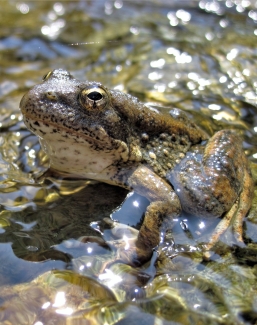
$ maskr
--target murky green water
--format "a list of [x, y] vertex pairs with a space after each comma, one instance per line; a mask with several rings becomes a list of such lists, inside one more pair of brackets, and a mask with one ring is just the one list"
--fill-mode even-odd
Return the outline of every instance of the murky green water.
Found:
[[[95, 80], [137, 96], [143, 101], [153, 103], [169, 110], [171, 106], [188, 111], [209, 134], [224, 128], [234, 128], [243, 138], [244, 150], [252, 163], [253, 176], [257, 180], [257, 49], [257, 1], [239, 0], [215, 1], [62, 1], [20, 1], [1, 1], [0, 22], [0, 223], [0, 324], [33, 325], [80, 324], [257, 324], [257, 202], [255, 197], [252, 208], [245, 222], [245, 247], [234, 246], [229, 233], [224, 236], [211, 260], [203, 263], [199, 244], [205, 234], [200, 221], [193, 223], [184, 216], [175, 224], [172, 244], [167, 248], [168, 252], [158, 260], [156, 267], [148, 263], [140, 268], [134, 268], [119, 262], [111, 263], [115, 257], [115, 251], [109, 243], [115, 236], [103, 220], [111, 215], [123, 224], [137, 226], [147, 204], [144, 198], [132, 195], [120, 211], [118, 208], [128, 193], [124, 190], [101, 183], [85, 181], [63, 182], [51, 178], [35, 182], [34, 178], [39, 176], [48, 168], [48, 159], [41, 150], [37, 138], [24, 127], [19, 109], [19, 102], [26, 90], [39, 81], [50, 70], [57, 68], [68, 69], [76, 78]], [[138, 201], [138, 208], [133, 205], [133, 201]]]

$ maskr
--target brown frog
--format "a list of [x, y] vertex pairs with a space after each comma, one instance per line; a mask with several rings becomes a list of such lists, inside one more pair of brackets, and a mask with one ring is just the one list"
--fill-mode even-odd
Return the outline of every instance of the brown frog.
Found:
[[131, 258], [134, 263], [145, 261], [151, 257], [152, 251], [160, 242], [160, 234], [172, 228], [172, 220], [180, 214], [182, 209], [192, 214], [207, 217], [222, 217], [205, 249], [210, 250], [231, 223], [237, 240], [242, 243], [242, 223], [251, 205], [253, 190], [253, 183], [247, 159], [242, 149], [241, 141], [234, 131], [228, 130], [220, 131], [210, 138], [181, 112], [175, 109], [166, 115], [148, 107], [133, 96], [114, 90], [109, 90], [98, 82], [78, 81], [67, 71], [59, 69], [48, 73], [40, 84], [35, 86], [22, 98], [20, 106], [26, 126], [40, 138], [41, 145], [50, 158], [51, 169], [70, 174], [75, 177], [90, 178], [123, 187], [143, 195], [150, 201]]

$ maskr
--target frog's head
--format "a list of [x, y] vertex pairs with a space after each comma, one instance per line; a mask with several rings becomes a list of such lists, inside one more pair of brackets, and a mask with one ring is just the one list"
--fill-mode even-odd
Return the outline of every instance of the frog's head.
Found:
[[[98, 173], [109, 166], [119, 162], [125, 162], [131, 159], [130, 147], [134, 138], [130, 127], [119, 108], [131, 105], [137, 101], [134, 97], [118, 92], [110, 91], [98, 82], [81, 82], [75, 79], [69, 72], [60, 69], [49, 72], [43, 79], [42, 83], [35, 86], [25, 94], [21, 101], [20, 106], [26, 126], [39, 137], [43, 148], [50, 157], [51, 167], [61, 171], [82, 175], [86, 175], [89, 173]], [[137, 160], [141, 159], [138, 155]]]
[[150, 109], [133, 96], [114, 90], [109, 90], [98, 82], [78, 81], [67, 71], [59, 69], [51, 71], [43, 78], [43, 82], [33, 87], [22, 99], [20, 105], [26, 126], [39, 137], [43, 148], [50, 157], [51, 167], [60, 171], [66, 172], [85, 177], [95, 178], [94, 173], [99, 174], [111, 166], [115, 166], [116, 170], [126, 164], [131, 166], [134, 162], [138, 163], [144, 159], [154, 168], [155, 157], [151, 152], [151, 146], [158, 151], [158, 161], [162, 161], [161, 156], [165, 155], [162, 149], [163, 135], [167, 135], [170, 141], [175, 137], [182, 147], [182, 151], [192, 144], [200, 142], [205, 137], [204, 133], [189, 120], [179, 119], [162, 114], [155, 110]]

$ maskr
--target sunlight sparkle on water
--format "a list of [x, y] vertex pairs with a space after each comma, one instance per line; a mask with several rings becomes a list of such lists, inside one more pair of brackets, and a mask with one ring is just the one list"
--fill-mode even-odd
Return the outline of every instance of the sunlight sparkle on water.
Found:
[[47, 16], [49, 19], [50, 20], [55, 20], [57, 17], [56, 13], [52, 11], [50, 11]]
[[169, 19], [171, 27], [172, 26], [177, 26], [179, 22], [179, 21], [174, 12], [169, 12], [167, 15], [168, 20]]
[[199, 79], [199, 75], [198, 74], [194, 72], [190, 72], [189, 74], [188, 72], [188, 77], [189, 79], [197, 81]]
[[241, 2], [241, 6], [243, 6], [245, 8], [250, 6], [251, 5], [251, 1], [249, 0], [242, 0]]
[[216, 104], [210, 104], [208, 107], [209, 109], [214, 110], [220, 110], [221, 108], [221, 106]]
[[21, 3], [17, 4], [16, 7], [22, 14], [27, 14], [29, 11], [29, 5], [24, 3], [19, 4]]
[[87, 250], [87, 251], [90, 255], [93, 251], [92, 247], [88, 247]]
[[212, 41], [214, 39], [215, 35], [215, 34], [211, 32], [207, 32], [205, 35], [205, 36], [208, 41]]
[[70, 307], [65, 307], [67, 308], [57, 309], [56, 312], [58, 314], [67, 315], [71, 315], [73, 313], [73, 309]]
[[118, 275], [114, 273], [109, 269], [106, 268], [105, 271], [105, 273], [101, 274], [98, 276], [99, 280], [106, 281], [107, 281], [106, 285], [110, 287], [112, 287], [118, 283], [120, 283], [122, 280], [122, 278]]
[[65, 13], [65, 9], [63, 5], [61, 5], [63, 4], [58, 2], [54, 4], [53, 8], [57, 15], [63, 15]]
[[53, 307], [62, 307], [66, 302], [65, 292], [61, 291], [59, 293], [58, 291], [55, 297], [55, 301], [53, 305]]
[[165, 60], [162, 58], [159, 59], [154, 61], [152, 61], [150, 62], [150, 66], [154, 68], [163, 68], [163, 67], [165, 64]]
[[123, 6], [123, 1], [119, 0], [116, 0], [114, 3], [114, 7], [117, 9], [121, 9]]
[[180, 55], [175, 57], [176, 62], [181, 64], [186, 63], [190, 63], [192, 61], [192, 57], [186, 52], [182, 52]]
[[212, 117], [216, 120], [220, 120], [225, 119], [223, 120], [230, 121], [235, 120], [235, 117], [228, 113], [223, 111], [219, 112], [218, 114], [214, 114]]
[[240, 4], [239, 3], [236, 7], [236, 10], [241, 13], [242, 12], [244, 12], [245, 8]]
[[180, 55], [180, 51], [177, 49], [173, 47], [169, 47], [169, 49], [168, 47], [166, 51], [168, 55], [169, 54], [176, 56]]
[[227, 0], [225, 3], [226, 7], [229, 8], [233, 7], [234, 5], [234, 4], [231, 0]]
[[248, 14], [249, 17], [253, 20], [257, 20], [257, 11], [251, 10], [250, 10]]
[[139, 207], [139, 203], [136, 199], [134, 202], [133, 200], [133, 206], [138, 207]]
[[242, 75], [249, 76], [250, 76], [250, 70], [248, 69], [244, 69], [242, 73], [244, 74]]
[[219, 3], [216, 1], [209, 2], [205, 1], [200, 1], [199, 3], [199, 7], [204, 10], [208, 12], [211, 12], [215, 14], [220, 15], [223, 13], [223, 10]]
[[111, 15], [113, 12], [112, 4], [109, 2], [105, 2], [105, 14], [107, 15]]
[[190, 81], [187, 83], [187, 87], [191, 90], [194, 90], [196, 88], [196, 84], [192, 81]]
[[210, 2], [206, 3], [205, 9], [208, 11], [216, 12], [220, 9], [220, 5], [216, 2]]
[[135, 35], [138, 35], [139, 33], [139, 29], [137, 27], [133, 26], [130, 27], [130, 32]]
[[175, 81], [173, 81], [169, 83], [168, 86], [169, 88], [173, 88], [177, 86], [177, 82]]
[[154, 85], [154, 89], [155, 89], [159, 92], [164, 92], [166, 89], [166, 85], [162, 83], [157, 83]]
[[117, 65], [115, 68], [117, 72], [123, 71], [122, 70], [122, 65]]
[[222, 21], [221, 19], [219, 23], [222, 28], [226, 28], [227, 27], [229, 23], [228, 20], [224, 19], [222, 19]]
[[221, 78], [220, 76], [219, 82], [221, 83], [225, 83], [227, 81], [227, 77], [226, 76], [222, 76]]
[[182, 9], [178, 10], [176, 13], [176, 17], [182, 20], [182, 22], [189, 22], [191, 19], [191, 14], [188, 12]]
[[199, 3], [199, 7], [202, 9], [205, 9], [205, 1], [200, 1]]
[[31, 151], [30, 149], [28, 154], [30, 158], [36, 158], [36, 151], [33, 149], [31, 149]]
[[153, 72], [149, 73], [148, 77], [149, 79], [154, 81], [157, 80], [161, 79], [163, 77], [163, 73], [157, 72]]
[[211, 84], [210, 80], [202, 78], [201, 77], [198, 81], [199, 85], [202, 87], [203, 87], [207, 86]]
[[64, 27], [66, 23], [64, 19], [56, 19], [58, 20], [54, 21], [48, 25], [46, 25], [42, 26], [41, 31], [42, 34], [49, 37], [49, 38], [53, 38], [53, 39], [57, 37], [60, 33], [62, 28]]
[[124, 250], [128, 250], [130, 247], [129, 241], [127, 236], [125, 235], [124, 234], [122, 238], [126, 245], [124, 246]]
[[252, 100], [256, 101], [257, 100], [257, 96], [255, 92], [250, 91], [245, 93], [245, 96], [248, 100]]
[[43, 309], [47, 309], [51, 304], [50, 302], [47, 302], [43, 304], [41, 308]]
[[202, 220], [199, 224], [199, 228], [201, 229], [205, 228], [205, 224]]
[[234, 59], [235, 59], [238, 54], [238, 49], [235, 48], [233, 49], [227, 54], [226, 58], [230, 61]]

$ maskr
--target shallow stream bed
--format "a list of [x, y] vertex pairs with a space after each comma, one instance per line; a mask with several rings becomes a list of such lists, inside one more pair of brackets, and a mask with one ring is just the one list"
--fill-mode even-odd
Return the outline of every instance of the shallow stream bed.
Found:
[[244, 226], [245, 246], [237, 247], [229, 231], [221, 238], [210, 261], [203, 261], [201, 245], [208, 237], [213, 226], [200, 219], [192, 220], [184, 213], [175, 223], [174, 231], [164, 253], [155, 265], [148, 264], [135, 268], [115, 260], [115, 251], [103, 240], [110, 240], [113, 234], [103, 221], [111, 216], [121, 224], [137, 227], [148, 203], [143, 197], [133, 195], [120, 207], [127, 194], [124, 189], [88, 180], [73, 181], [39, 177], [47, 170], [49, 162], [36, 137], [25, 128], [19, 108], [19, 103], [24, 93], [52, 69], [67, 69], [78, 79], [99, 81], [105, 85], [137, 96], [141, 100], [166, 112], [175, 107], [188, 112], [209, 135], [224, 128], [234, 129], [242, 137], [244, 150], [250, 161], [255, 185], [257, 177], [257, 0], [199, 1], [135, 1], [23, 1], [5, 0], [1, 2], [0, 23], [0, 261], [0, 324], [12, 325], [115, 324], [168, 324], [172, 325], [211, 324], [257, 324], [257, 191]]

